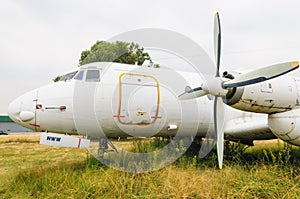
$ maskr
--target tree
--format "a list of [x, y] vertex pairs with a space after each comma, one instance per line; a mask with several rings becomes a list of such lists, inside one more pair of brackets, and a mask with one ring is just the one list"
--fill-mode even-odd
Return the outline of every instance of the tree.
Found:
[[81, 65], [94, 62], [113, 62], [130, 64], [134, 64], [141, 65], [143, 64], [145, 60], [149, 60], [151, 64], [152, 63], [153, 63], [148, 53], [144, 52], [144, 48], [141, 47], [137, 44], [132, 42], [130, 43], [121, 41], [117, 41], [112, 43], [104, 41], [98, 41], [89, 49], [91, 50], [86, 50], [81, 53], [81, 58], [80, 56], [79, 64]]
[[57, 82], [60, 81], [60, 80], [62, 76], [62, 75], [58, 76], [53, 79], [53, 82]]

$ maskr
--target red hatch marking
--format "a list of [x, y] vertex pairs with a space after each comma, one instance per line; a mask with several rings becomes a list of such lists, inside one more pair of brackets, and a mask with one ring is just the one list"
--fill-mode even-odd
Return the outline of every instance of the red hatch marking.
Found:
[[31, 126], [39, 127], [41, 126], [36, 124], [30, 123], [28, 124]]
[[159, 116], [151, 116], [151, 118], [155, 118], [160, 119], [163, 117]]
[[121, 118], [125, 118], [125, 116], [114, 115], [113, 117], [119, 118], [117, 117]]

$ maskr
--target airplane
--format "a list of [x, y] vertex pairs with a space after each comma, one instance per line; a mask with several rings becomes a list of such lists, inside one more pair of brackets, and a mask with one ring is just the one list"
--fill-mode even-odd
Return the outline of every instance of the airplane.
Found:
[[[149, 137], [161, 137], [188, 136], [197, 136], [204, 137], [208, 134], [212, 133], [216, 135], [219, 168], [222, 168], [223, 160], [223, 145], [224, 139], [252, 144], [254, 140], [265, 140], [278, 138], [293, 145], [300, 146], [300, 127], [299, 122], [300, 108], [300, 78], [287, 75], [283, 75], [298, 68], [300, 64], [296, 61], [268, 66], [243, 74], [236, 72], [220, 74], [221, 34], [219, 14], [216, 13], [214, 26], [216, 70], [214, 74], [200, 74], [196, 72], [177, 71], [164, 68], [157, 68], [109, 62], [97, 62], [83, 65], [65, 74], [59, 82], [49, 84], [28, 92], [11, 102], [8, 108], [8, 113], [11, 119], [20, 125], [38, 132], [47, 132], [41, 134], [41, 144], [47, 144], [57, 146], [84, 147], [89, 144], [89, 138]], [[87, 136], [87, 139], [75, 138], [69, 135], [79, 135]]]

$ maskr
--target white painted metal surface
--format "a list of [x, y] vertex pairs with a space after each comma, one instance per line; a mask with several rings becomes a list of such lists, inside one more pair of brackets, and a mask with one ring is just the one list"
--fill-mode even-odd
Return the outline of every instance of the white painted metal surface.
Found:
[[60, 134], [48, 133], [43, 132], [45, 133], [41, 133], [40, 138], [40, 144], [52, 146], [73, 147], [71, 148], [88, 148], [90, 143], [90, 140], [76, 137], [72, 136], [64, 135]]

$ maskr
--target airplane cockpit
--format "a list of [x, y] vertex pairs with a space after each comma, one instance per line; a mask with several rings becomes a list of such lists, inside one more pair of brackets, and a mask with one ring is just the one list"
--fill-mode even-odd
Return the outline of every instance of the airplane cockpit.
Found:
[[66, 74], [61, 77], [60, 81], [68, 81], [73, 79], [76, 80], [90, 82], [99, 82], [100, 80], [100, 71], [96, 69], [79, 69], [81, 70], [71, 72]]
[[67, 81], [73, 78], [78, 71], [73, 71], [75, 72], [71, 72], [64, 75], [60, 78], [60, 81]]

